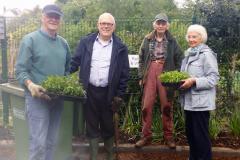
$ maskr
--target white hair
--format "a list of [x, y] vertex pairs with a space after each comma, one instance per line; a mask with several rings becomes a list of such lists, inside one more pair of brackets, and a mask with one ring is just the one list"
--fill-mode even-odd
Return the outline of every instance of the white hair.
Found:
[[106, 13], [101, 14], [98, 19], [98, 24], [102, 19], [109, 18], [110, 18], [114, 25], [115, 25], [115, 19], [111, 13], [110, 13], [104, 12]]
[[187, 30], [186, 39], [188, 41], [189, 41], [188, 37], [188, 33], [190, 32], [194, 32], [198, 33], [201, 37], [203, 43], [206, 43], [207, 41], [207, 37], [208, 39], [206, 28], [201, 25], [197, 24], [192, 24], [194, 25], [190, 25]]

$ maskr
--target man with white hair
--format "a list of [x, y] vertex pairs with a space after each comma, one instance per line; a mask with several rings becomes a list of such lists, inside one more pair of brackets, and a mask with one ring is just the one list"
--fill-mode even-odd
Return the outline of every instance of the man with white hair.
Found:
[[127, 82], [129, 78], [129, 72], [128, 49], [114, 33], [115, 28], [116, 26], [114, 17], [109, 13], [103, 13], [99, 18], [97, 23], [98, 31], [97, 33], [92, 33], [81, 39], [75, 54], [72, 59], [70, 72], [75, 72], [80, 68], [79, 78], [84, 87], [87, 92], [87, 100], [84, 109], [86, 121], [86, 134], [89, 139], [90, 149], [90, 160], [96, 160], [99, 146], [99, 138], [102, 137], [107, 154], [106, 159], [111, 160], [113, 159], [113, 148], [114, 134], [113, 113], [118, 111], [121, 102], [127, 86]]
[[165, 88], [158, 79], [158, 76], [165, 71], [180, 70], [181, 62], [184, 56], [179, 47], [175, 39], [168, 30], [169, 26], [168, 18], [166, 14], [160, 12], [155, 18], [153, 22], [153, 26], [154, 30], [150, 33], [146, 35], [141, 45], [139, 53], [139, 68], [138, 73], [140, 81], [139, 80], [139, 85], [143, 87], [142, 108], [142, 136], [140, 140], [135, 144], [135, 147], [141, 147], [150, 143], [151, 143], [152, 135], [151, 127], [152, 121], [152, 114], [153, 106], [158, 92], [160, 99], [160, 109], [162, 113], [162, 120], [164, 136], [166, 143], [170, 148], [176, 148], [175, 142], [173, 136], [173, 107], [172, 107], [174, 91], [170, 89]]
[[22, 85], [25, 90], [25, 104], [26, 118], [29, 130], [29, 160], [54, 160], [54, 150], [57, 144], [58, 131], [61, 121], [61, 114], [63, 110], [63, 101], [60, 99], [50, 99], [45, 93], [44, 95], [45, 89], [40, 85], [49, 75], [54, 75], [63, 76], [68, 74], [71, 57], [70, 49], [66, 40], [57, 34], [63, 14], [60, 8], [54, 4], [49, 4], [44, 7], [42, 11], [41, 24], [41, 28], [24, 36], [21, 42], [18, 56], [16, 64], [16, 77], [20, 85]]

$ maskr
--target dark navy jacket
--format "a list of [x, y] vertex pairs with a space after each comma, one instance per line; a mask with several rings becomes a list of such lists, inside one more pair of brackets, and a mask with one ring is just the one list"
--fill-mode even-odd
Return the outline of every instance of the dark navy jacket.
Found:
[[[129, 78], [129, 71], [128, 50], [127, 48], [118, 37], [113, 34], [112, 39], [113, 37], [113, 43], [111, 59], [109, 71], [108, 82], [108, 99], [109, 105], [114, 97], [117, 96], [122, 97], [125, 92], [127, 86], [127, 82]], [[93, 45], [98, 34], [99, 33], [92, 33], [84, 37], [83, 37], [77, 47], [75, 55], [72, 58], [70, 72], [71, 73], [76, 72], [80, 67], [79, 77], [80, 81], [83, 85], [85, 90], [87, 91], [89, 83], [90, 73], [90, 67], [93, 49]]]

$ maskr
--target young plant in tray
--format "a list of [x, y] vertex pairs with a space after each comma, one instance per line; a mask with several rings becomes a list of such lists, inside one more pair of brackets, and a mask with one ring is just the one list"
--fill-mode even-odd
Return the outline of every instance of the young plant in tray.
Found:
[[81, 97], [85, 96], [85, 92], [81, 83], [80, 84], [78, 78], [77, 73], [66, 76], [50, 76], [44, 81], [43, 81], [42, 85], [47, 91], [48, 92], [52, 94], [70, 96]]
[[162, 85], [170, 87], [179, 88], [183, 82], [181, 81], [190, 77], [188, 73], [186, 72], [173, 71], [169, 71], [167, 72], [163, 72], [163, 73], [158, 76], [160, 77], [158, 77], [162, 84]]
[[160, 74], [159, 78], [162, 83], [176, 83], [180, 82], [185, 79], [189, 78], [189, 74], [186, 72], [172, 71], [168, 71], [170, 72], [164, 72], [161, 74]]

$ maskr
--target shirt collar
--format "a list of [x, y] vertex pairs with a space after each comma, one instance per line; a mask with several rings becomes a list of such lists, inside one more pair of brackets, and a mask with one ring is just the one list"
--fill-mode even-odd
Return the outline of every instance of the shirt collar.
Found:
[[57, 32], [54, 37], [50, 36], [46, 31], [44, 31], [42, 27], [40, 29], [41, 33], [49, 38], [49, 39], [56, 40], [57, 36]]
[[[164, 34], [161, 42], [166, 41], [167, 41], [166, 35]], [[155, 41], [156, 39], [156, 33], [155, 35]]]
[[98, 34], [95, 40], [97, 42], [104, 46], [110, 45], [112, 43], [113, 39], [111, 36], [110, 40], [105, 43], [104, 44], [104, 40], [103, 42], [99, 37], [99, 34]]

